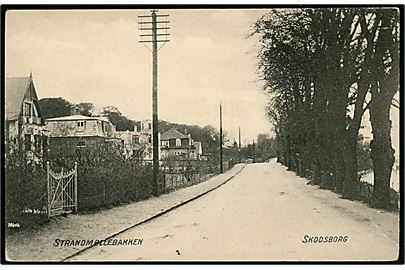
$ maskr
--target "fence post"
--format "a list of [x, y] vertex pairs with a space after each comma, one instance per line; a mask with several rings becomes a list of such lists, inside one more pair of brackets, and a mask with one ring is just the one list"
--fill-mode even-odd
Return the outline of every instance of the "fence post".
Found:
[[66, 196], [65, 195], [66, 191], [64, 189], [65, 184], [64, 171], [62, 166], [61, 168], [61, 178], [60, 180], [62, 184], [61, 186], [62, 200], [62, 212], [65, 211], [66, 200]]
[[166, 191], [166, 169], [164, 164], [163, 166], [160, 166], [164, 168], [161, 170], [161, 176], [163, 180], [163, 193], [167, 192]]
[[49, 172], [50, 168], [49, 161], [47, 161], [47, 211], [48, 219], [50, 219], [50, 170]]
[[78, 202], [77, 198], [78, 196], [77, 191], [78, 193], [77, 180], [77, 161], [75, 161], [75, 166], [74, 170], [75, 168], [74, 185], [74, 192], [75, 208], [75, 213], [79, 212], [78, 211]]

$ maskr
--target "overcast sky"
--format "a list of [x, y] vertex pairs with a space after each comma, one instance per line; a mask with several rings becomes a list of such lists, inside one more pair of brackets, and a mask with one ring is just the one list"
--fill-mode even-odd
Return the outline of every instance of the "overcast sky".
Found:
[[[6, 18], [6, 76], [27, 76], [32, 71], [39, 98], [50, 97], [62, 97], [74, 103], [91, 101], [98, 106], [114, 105], [130, 119], [139, 120], [151, 117], [151, 52], [138, 42], [138, 15], [148, 15], [149, 10], [111, 10], [109, 11], [8, 11]], [[170, 14], [170, 27], [171, 41], [159, 50], [159, 117], [165, 120], [181, 123], [219, 126], [219, 102], [224, 104], [224, 128], [230, 135], [230, 139], [237, 138], [237, 129], [241, 127], [243, 141], [249, 142], [256, 138], [258, 133], [271, 133], [271, 127], [265, 118], [264, 107], [266, 103], [266, 97], [261, 90], [261, 84], [255, 71], [257, 46], [254, 39], [245, 38], [253, 24], [266, 10], [168, 10], [160, 9], [159, 14]]]
[[[111, 105], [116, 106], [125, 115], [134, 120], [151, 119], [151, 52], [138, 42], [138, 15], [148, 15], [149, 10], [100, 10], [98, 11], [8, 11], [6, 17], [6, 76], [28, 76], [31, 70], [39, 97], [62, 97], [74, 103], [91, 102], [100, 107]], [[199, 125], [203, 126], [209, 124], [217, 128], [219, 124], [219, 102], [224, 104], [224, 128], [229, 134], [229, 140], [237, 139], [238, 126], [242, 131], [242, 142], [247, 143], [255, 139], [258, 133], [271, 133], [271, 127], [265, 117], [264, 107], [267, 99], [261, 90], [261, 84], [256, 73], [256, 64], [257, 44], [253, 38], [246, 38], [251, 26], [266, 10], [245, 9], [231, 10], [168, 10], [160, 9], [159, 14], [169, 14], [171, 39], [159, 52], [159, 117], [167, 121]], [[393, 127], [392, 136], [394, 147], [399, 154], [399, 109], [392, 108]], [[371, 139], [371, 130], [368, 113], [363, 118], [364, 128], [360, 132]]]

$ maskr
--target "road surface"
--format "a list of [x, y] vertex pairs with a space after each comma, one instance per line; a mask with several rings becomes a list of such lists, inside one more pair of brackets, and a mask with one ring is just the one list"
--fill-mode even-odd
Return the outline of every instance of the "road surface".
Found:
[[237, 261], [242, 260], [291, 261], [304, 260], [309, 261], [330, 260], [334, 261], [345, 260], [396, 260], [398, 255], [398, 236], [399, 218], [397, 213], [388, 213], [369, 208], [364, 204], [341, 199], [333, 192], [308, 185], [306, 180], [298, 177], [273, 161], [269, 163], [251, 164], [245, 167], [242, 172], [226, 184], [202, 197], [172, 211], [149, 222], [119, 234], [115, 239], [143, 239], [139, 245], [96, 246], [70, 259], [70, 261], [127, 261], [150, 260], [157, 261], [188, 260], [199, 261], [206, 260]]

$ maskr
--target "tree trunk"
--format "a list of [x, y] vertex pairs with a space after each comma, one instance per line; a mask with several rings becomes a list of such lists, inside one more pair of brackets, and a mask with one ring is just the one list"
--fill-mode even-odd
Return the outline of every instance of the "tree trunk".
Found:
[[331, 109], [332, 114], [331, 117], [331, 123], [332, 137], [331, 144], [330, 148], [334, 154], [333, 153], [332, 164], [330, 166], [329, 172], [333, 172], [333, 177], [335, 180], [335, 184], [334, 188], [337, 193], [343, 194], [343, 188], [345, 173], [345, 154], [344, 143], [346, 131], [345, 128], [346, 104], [344, 99], [341, 94], [342, 91], [336, 94], [335, 100], [332, 104]]
[[[373, 85], [371, 92], [372, 94], [370, 106], [370, 119], [372, 127], [373, 139], [370, 144], [371, 152], [371, 157], [373, 161], [374, 173], [373, 207], [388, 209], [390, 206], [390, 185], [391, 171], [395, 160], [394, 153], [391, 142], [391, 128], [390, 111], [392, 99], [399, 88], [399, 40], [397, 34], [393, 35], [393, 33], [399, 33], [392, 30], [398, 26], [398, 15], [383, 9], [381, 11], [381, 28], [375, 51], [375, 78], [378, 78]], [[384, 62], [388, 51], [391, 59], [389, 75], [384, 68]]]
[[356, 133], [352, 133], [347, 136], [345, 140], [344, 154], [345, 156], [344, 160], [345, 168], [345, 173], [343, 183], [343, 194], [342, 194], [344, 198], [355, 199], [358, 197], [358, 189], [357, 166], [357, 131]]
[[293, 168], [293, 157], [292, 159], [293, 154], [292, 153], [291, 140], [289, 136], [287, 136], [286, 153], [286, 165], [288, 170], [291, 171]]
[[280, 151], [277, 151], [277, 157], [276, 161], [277, 163], [281, 163], [281, 158]]
[[313, 183], [317, 185], [319, 185], [321, 180], [321, 172], [319, 164], [314, 164], [313, 167]]
[[343, 185], [345, 173], [345, 164], [341, 154], [336, 152], [334, 164], [335, 166], [334, 174], [333, 176], [335, 181], [334, 185], [334, 189], [336, 193], [343, 194]]
[[395, 160], [394, 153], [391, 142], [391, 130], [390, 109], [392, 98], [390, 95], [386, 95], [379, 98], [375, 98], [370, 107], [370, 118], [372, 127], [373, 139], [370, 144], [371, 152], [371, 157], [373, 161], [374, 173], [373, 207], [387, 209], [390, 207], [390, 188], [391, 170]]

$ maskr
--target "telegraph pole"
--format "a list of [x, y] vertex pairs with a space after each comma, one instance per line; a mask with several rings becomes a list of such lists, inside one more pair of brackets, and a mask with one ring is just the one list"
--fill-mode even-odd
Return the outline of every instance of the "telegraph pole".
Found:
[[223, 139], [222, 122], [222, 104], [220, 104], [220, 173], [223, 173]]
[[241, 150], [241, 129], [239, 126], [239, 150]]
[[[157, 92], [158, 78], [158, 43], [162, 41], [162, 47], [168, 40], [169, 33], [166, 31], [170, 28], [166, 25], [170, 22], [167, 20], [169, 15], [158, 15], [156, 9], [151, 9], [151, 15], [142, 16], [138, 16], [139, 22], [139, 30], [141, 31], [139, 43], [152, 43], [152, 93], [152, 129], [153, 151], [153, 193], [155, 196], [159, 196], [159, 142], [158, 136], [159, 132], [158, 127], [158, 96]], [[160, 27], [162, 23], [165, 26]], [[159, 22], [158, 18], [162, 18]]]
[[252, 151], [253, 149], [252, 153], [253, 159], [253, 163], [255, 163], [255, 142], [253, 139]]
[[239, 143], [238, 147], [239, 157], [239, 163], [241, 163], [241, 129], [239, 126], [239, 139], [238, 137]]

